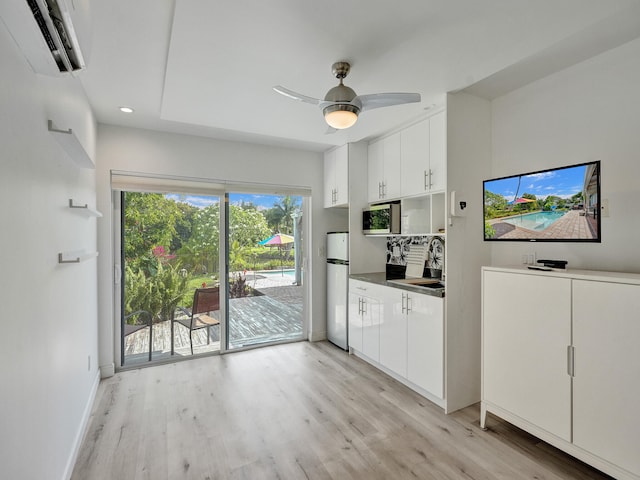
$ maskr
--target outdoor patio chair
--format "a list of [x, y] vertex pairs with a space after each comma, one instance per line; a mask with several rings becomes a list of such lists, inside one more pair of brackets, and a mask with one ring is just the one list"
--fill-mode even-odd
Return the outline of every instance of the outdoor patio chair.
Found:
[[[140, 310], [129, 314], [124, 317], [123, 334], [124, 332], [123, 339], [132, 334], [147, 327], [149, 328], [149, 361], [152, 361], [153, 338], [152, 331], [153, 320], [152, 315], [150, 312], [144, 310]], [[124, 361], [124, 347], [123, 349], [122, 356]]]
[[205, 328], [207, 328], [207, 343], [210, 343], [210, 329], [212, 326], [219, 325], [220, 321], [210, 315], [212, 312], [219, 311], [220, 305], [220, 298], [219, 287], [197, 288], [194, 293], [193, 305], [190, 310], [180, 306], [176, 308], [181, 312], [182, 316], [176, 317], [175, 312], [172, 318], [171, 327], [172, 343], [171, 341], [172, 356], [174, 353], [174, 323], [177, 322], [189, 329], [191, 352], [193, 356], [193, 331]]

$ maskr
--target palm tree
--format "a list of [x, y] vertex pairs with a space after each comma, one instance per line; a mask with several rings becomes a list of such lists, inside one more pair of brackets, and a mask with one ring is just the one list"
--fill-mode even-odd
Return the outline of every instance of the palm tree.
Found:
[[278, 219], [277, 223], [280, 233], [293, 234], [293, 225], [295, 214], [300, 211], [299, 198], [301, 197], [283, 196], [279, 201], [274, 203], [274, 216]]

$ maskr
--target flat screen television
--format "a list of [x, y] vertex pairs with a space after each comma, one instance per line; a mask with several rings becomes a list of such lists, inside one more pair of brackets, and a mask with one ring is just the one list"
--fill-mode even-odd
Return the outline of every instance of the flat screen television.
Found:
[[484, 241], [581, 242], [601, 242], [601, 224], [600, 161], [566, 166], [483, 181], [484, 217]]

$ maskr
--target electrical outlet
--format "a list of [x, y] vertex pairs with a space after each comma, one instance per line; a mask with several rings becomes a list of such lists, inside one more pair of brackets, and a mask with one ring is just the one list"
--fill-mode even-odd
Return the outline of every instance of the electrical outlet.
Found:
[[609, 206], [608, 199], [604, 199], [602, 200], [601, 209], [601, 217], [609, 217]]

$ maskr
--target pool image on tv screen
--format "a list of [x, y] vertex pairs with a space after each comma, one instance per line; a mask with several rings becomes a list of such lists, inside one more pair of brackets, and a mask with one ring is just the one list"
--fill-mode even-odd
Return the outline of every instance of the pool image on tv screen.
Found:
[[484, 239], [488, 241], [504, 240], [513, 241], [554, 241], [577, 242], [600, 242], [600, 161], [593, 162], [487, 180], [483, 182], [484, 202]]

